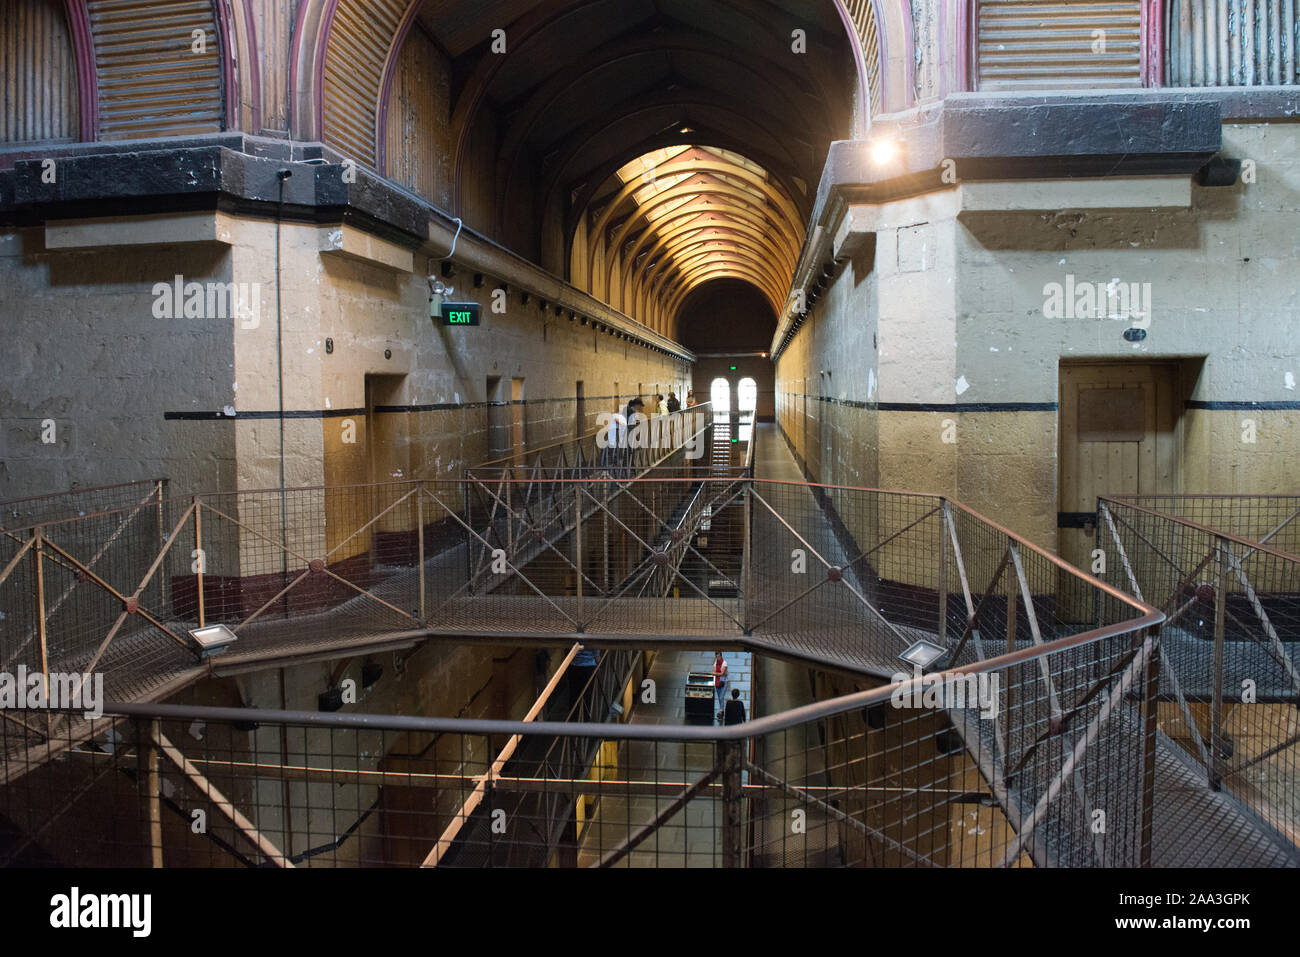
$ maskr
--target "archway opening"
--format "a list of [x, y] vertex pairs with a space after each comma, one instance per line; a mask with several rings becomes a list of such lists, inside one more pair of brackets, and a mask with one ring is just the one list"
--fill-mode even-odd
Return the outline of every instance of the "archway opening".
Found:
[[710, 389], [710, 396], [715, 420], [721, 416], [729, 416], [731, 409], [731, 385], [729, 381], [721, 376], [712, 381]]
[[750, 439], [756, 412], [758, 396], [758, 386], [756, 380], [751, 376], [742, 377], [737, 386], [737, 413], [738, 437], [740, 441], [746, 442]]

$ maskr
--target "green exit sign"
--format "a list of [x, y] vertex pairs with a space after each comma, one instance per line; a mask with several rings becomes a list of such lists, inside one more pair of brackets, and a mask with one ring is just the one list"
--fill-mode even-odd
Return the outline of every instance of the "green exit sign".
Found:
[[480, 322], [480, 305], [476, 303], [442, 303], [442, 318], [445, 325], [452, 326], [478, 326]]

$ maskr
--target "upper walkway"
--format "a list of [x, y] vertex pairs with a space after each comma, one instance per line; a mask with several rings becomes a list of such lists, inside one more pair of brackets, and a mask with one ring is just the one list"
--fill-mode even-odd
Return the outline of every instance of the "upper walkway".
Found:
[[[1135, 632], [1156, 620], [1148, 610], [959, 505], [939, 496], [807, 485], [773, 426], [759, 425], [759, 443], [732, 443], [727, 425], [716, 442], [710, 425], [709, 443], [727, 451], [691, 460], [681, 451], [634, 468], [531, 462], [471, 470], [462, 480], [208, 494], [167, 501], [149, 484], [140, 501], [4, 531], [0, 588], [14, 613], [0, 623], [5, 667], [49, 671], [102, 672], [114, 701], [158, 700], [199, 677], [401, 647], [433, 637], [551, 645], [749, 647], [883, 680], [907, 667], [899, 655], [921, 638], [974, 649], [964, 632], [975, 605], [1012, 558], [1038, 633], [1019, 624], [1016, 645], [1085, 634]], [[224, 653], [203, 659], [189, 631], [218, 624], [228, 626], [236, 640]], [[1100, 618], [1072, 618], [1058, 610], [1057, 596], [1072, 591], [1104, 598]]]
[[[892, 801], [908, 802], [924, 794], [983, 790], [1004, 823], [989, 864], [1279, 864], [1297, 861], [1288, 808], [1203, 781], [1184, 748], [1160, 732], [1159, 612], [942, 496], [810, 485], [799, 480], [796, 465], [774, 427], [757, 426], [757, 443], [733, 443], [729, 423], [709, 426], [709, 454], [693, 460], [680, 448], [648, 461], [528, 460], [469, 471], [462, 480], [201, 495], [175, 502], [150, 485], [136, 502], [6, 529], [0, 561], [4, 670], [104, 673], [112, 714], [169, 713], [151, 703], [203, 677], [408, 646], [430, 639], [556, 645], [618, 649], [734, 647], [851, 675], [880, 690], [861, 706], [847, 698], [764, 719], [782, 741], [798, 740], [799, 759], [753, 764], [752, 786], [815, 796], [816, 788], [853, 788], [856, 772], [806, 755], [846, 715], [861, 713], [865, 768], [900, 747], [921, 749]], [[0, 723], [6, 753], [5, 782], [93, 737], [97, 726], [77, 716], [53, 716], [51, 725], [9, 714]], [[926, 654], [925, 667], [998, 677], [992, 703], [937, 701], [940, 726], [893, 694], [923, 687], [903, 655]], [[565, 740], [687, 734], [687, 730], [610, 726], [598, 710], [595, 724], [479, 722], [523, 738], [559, 734]], [[952, 858], [868, 827], [868, 839], [901, 863]], [[203, 659], [190, 631], [223, 624], [235, 638], [228, 650]], [[884, 700], [910, 716], [877, 745], [869, 744]], [[947, 755], [964, 751], [972, 779], [953, 791]], [[1095, 809], [1105, 808], [1112, 836], [1101, 841], [1089, 825]], [[785, 777], [785, 766], [817, 769], [819, 784]], [[477, 733], [477, 725], [433, 721], [442, 732]], [[718, 744], [742, 731], [709, 729]], [[306, 720], [284, 712], [274, 721]]]

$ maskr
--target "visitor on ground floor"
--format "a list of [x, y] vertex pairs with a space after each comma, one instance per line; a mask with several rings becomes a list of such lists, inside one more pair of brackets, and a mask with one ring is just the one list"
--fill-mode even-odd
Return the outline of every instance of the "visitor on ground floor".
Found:
[[715, 699], [719, 721], [723, 716], [723, 706], [725, 699], [725, 693], [728, 680], [728, 666], [721, 651], [715, 651], [715, 657], [713, 668]]
[[728, 726], [743, 723], [746, 719], [746, 712], [744, 704], [740, 699], [740, 689], [736, 688], [731, 691], [731, 700], [727, 701], [724, 711], [724, 725]]

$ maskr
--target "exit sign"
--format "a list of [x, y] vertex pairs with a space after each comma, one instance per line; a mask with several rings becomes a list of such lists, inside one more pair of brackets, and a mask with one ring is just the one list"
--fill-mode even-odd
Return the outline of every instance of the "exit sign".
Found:
[[480, 322], [480, 305], [476, 303], [442, 303], [442, 318], [445, 325], [452, 326], [478, 326]]

